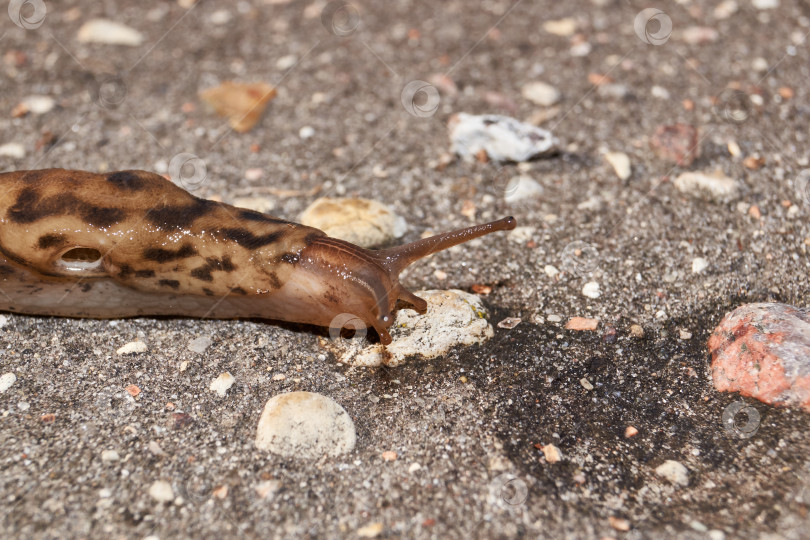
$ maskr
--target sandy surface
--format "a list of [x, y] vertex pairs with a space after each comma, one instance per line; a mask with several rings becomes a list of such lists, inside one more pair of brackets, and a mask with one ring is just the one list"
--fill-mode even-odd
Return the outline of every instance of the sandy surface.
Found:
[[[810, 497], [808, 414], [745, 400], [760, 416], [753, 434], [724, 429], [723, 415], [739, 398], [712, 390], [705, 341], [723, 315], [744, 301], [781, 301], [804, 307], [807, 292], [810, 195], [795, 188], [810, 157], [807, 150], [810, 8], [806, 2], [783, 0], [776, 9], [760, 9], [745, 0], [725, 19], [716, 2], [667, 3], [673, 34], [654, 46], [634, 32], [634, 19], [647, 4], [620, 2], [368, 2], [352, 4], [360, 24], [350, 36], [336, 37], [321, 22], [323, 2], [250, 1], [183, 7], [174, 2], [49, 3], [43, 24], [26, 32], [1, 13], [0, 143], [22, 143], [25, 158], [0, 157], [1, 169], [64, 167], [101, 171], [134, 168], [162, 171], [183, 151], [200, 157], [208, 173], [194, 194], [229, 201], [246, 197], [269, 197], [277, 215], [293, 219], [318, 195], [370, 197], [390, 205], [411, 226], [403, 240], [511, 214], [532, 230], [522, 243], [494, 235], [414, 266], [402, 280], [411, 289], [493, 287], [485, 298], [494, 322], [517, 316], [523, 321], [512, 330], [497, 328], [491, 342], [396, 368], [347, 368], [319, 346], [318, 330], [253, 321], [162, 319], [90, 321], [9, 315], [0, 330], [0, 373], [13, 372], [18, 380], [0, 398], [0, 527], [5, 537], [220, 538], [226, 535], [269, 538], [357, 537], [358, 532], [389, 538], [601, 538], [799, 538], [806, 535]], [[498, 176], [517, 174], [518, 166], [459, 162], [436, 168], [448, 146], [446, 122], [454, 112], [509, 114], [524, 121], [539, 113], [564, 146], [559, 154], [522, 168], [545, 189], [540, 197], [507, 205]], [[357, 425], [357, 448], [343, 457], [304, 461], [274, 456], [254, 449], [255, 428], [266, 400], [289, 389], [322, 393], [341, 403]], [[688, 169], [724, 173], [742, 183], [735, 200], [717, 203], [677, 191], [670, 180], [685, 170], [657, 159], [647, 144], [656, 126], [681, 121], [700, 127], [701, 155]], [[253, 131], [237, 135], [201, 105], [197, 93], [230, 79], [278, 84], [278, 95]], [[422, 118], [408, 113], [400, 102], [403, 87], [444, 73], [459, 87], [456, 96], [443, 93], [436, 113]], [[94, 17], [106, 17], [141, 31], [144, 43], [136, 47], [79, 43], [80, 25]], [[524, 83], [542, 79], [563, 93], [555, 113], [520, 96]], [[32, 94], [52, 96], [57, 106], [45, 114], [11, 118], [12, 108]], [[718, 113], [731, 85], [753, 96], [735, 122]], [[629, 155], [633, 175], [621, 181], [600, 154], [607, 150]], [[688, 468], [688, 485], [675, 485], [654, 471], [668, 459]], [[560, 37], [542, 28], [545, 21], [574, 18], [574, 35]], [[564, 330], [565, 322], [575, 316], [600, 319], [596, 332]], [[209, 390], [210, 382], [226, 370], [237, 379], [224, 398]], [[159, 503], [148, 491], [158, 479], [168, 483], [179, 500]], [[99, 99], [95, 80], [111, 83], [123, 99]], [[585, 242], [586, 264], [570, 264], [571, 243]], [[121, 357], [115, 350], [139, 338], [148, 351]], [[200, 335], [214, 341], [201, 355], [186, 349]], [[551, 464], [539, 446], [557, 446], [563, 459]], [[587, 282], [599, 283], [598, 299], [581, 294]], [[593, 86], [601, 74], [626, 88]], [[691, 272], [696, 256], [710, 262], [702, 273]], [[756, 170], [743, 164], [751, 156], [765, 159]], [[265, 176], [248, 181], [246, 171], [257, 167]], [[281, 198], [267, 188], [301, 191]], [[630, 335], [634, 323], [644, 328], [644, 338]], [[131, 384], [141, 389], [135, 400], [124, 390]], [[118, 452], [118, 461], [101, 460], [109, 449]], [[546, 264], [566, 271], [551, 279]], [[37, 145], [50, 132], [56, 145]], [[309, 125], [313, 137], [298, 136]]]

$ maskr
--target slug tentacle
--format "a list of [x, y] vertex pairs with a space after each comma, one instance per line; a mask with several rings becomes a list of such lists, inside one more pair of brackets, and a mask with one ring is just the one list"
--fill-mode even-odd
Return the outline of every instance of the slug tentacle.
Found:
[[392, 341], [387, 331], [393, 322], [392, 312], [398, 299], [408, 303], [422, 313], [427, 309], [425, 301], [401, 287], [398, 274], [413, 261], [488, 233], [515, 228], [515, 220], [510, 217], [384, 250], [367, 250], [344, 241], [327, 237], [322, 231], [242, 208], [197, 198], [156, 174], [143, 171], [125, 171], [103, 174], [57, 169], [0, 173], [0, 310], [22, 313], [82, 317], [121, 317], [147, 315], [174, 315], [219, 318], [261, 318], [328, 326], [341, 314], [352, 313], [378, 332], [384, 345]]

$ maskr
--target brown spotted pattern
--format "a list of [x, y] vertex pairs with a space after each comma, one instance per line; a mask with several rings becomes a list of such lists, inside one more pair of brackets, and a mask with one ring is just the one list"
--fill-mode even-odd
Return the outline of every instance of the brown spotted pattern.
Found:
[[[63, 277], [110, 278], [141, 291], [220, 296], [231, 294], [268, 293], [280, 288], [294, 267], [285, 260], [300, 253], [313, 238], [324, 235], [321, 231], [255, 212], [195, 197], [157, 174], [141, 171], [123, 171], [105, 174], [57, 169], [39, 171], [21, 171], [0, 174], [0, 252], [6, 259], [51, 278]], [[75, 248], [96, 249], [101, 255], [100, 265], [82, 271], [66, 268], [59, 261], [66, 252]]]

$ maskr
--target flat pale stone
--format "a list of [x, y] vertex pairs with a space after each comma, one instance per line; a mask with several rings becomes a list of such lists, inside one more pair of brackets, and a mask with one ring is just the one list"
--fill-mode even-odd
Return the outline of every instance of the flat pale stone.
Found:
[[9, 157], [15, 159], [21, 159], [25, 157], [26, 153], [24, 146], [21, 143], [11, 142], [0, 145], [0, 156], [5, 157]]
[[675, 179], [674, 184], [677, 189], [682, 192], [693, 196], [721, 202], [734, 198], [739, 192], [739, 182], [727, 176], [720, 171], [708, 174], [701, 172], [695, 172], [689, 171], [681, 174]]
[[171, 484], [163, 480], [157, 480], [149, 487], [149, 495], [155, 500], [159, 502], [170, 502], [174, 500], [174, 493]]
[[116, 353], [120, 355], [140, 353], [147, 352], [148, 349], [146, 343], [141, 341], [134, 341], [126, 344], [117, 350]]
[[549, 107], [559, 102], [561, 95], [560, 91], [555, 87], [547, 83], [540, 81], [531, 81], [523, 86], [521, 90], [522, 96], [533, 103], [542, 106]]
[[341, 363], [357, 366], [401, 365], [409, 357], [434, 358], [444, 355], [454, 346], [482, 343], [493, 337], [494, 332], [487, 320], [484, 306], [478, 296], [458, 290], [416, 291], [416, 295], [426, 300], [428, 305], [426, 314], [422, 315], [411, 309], [400, 309], [395, 314], [395, 322], [389, 330], [393, 342], [385, 347], [380, 344], [372, 344], [360, 337], [345, 339], [337, 336], [333, 339], [321, 341], [325, 347], [333, 352]]
[[266, 404], [258, 424], [255, 442], [257, 448], [275, 453], [284, 457], [313, 459], [325, 456], [336, 457], [353, 450], [356, 442], [356, 434], [354, 425], [350, 417], [340, 405], [330, 398], [317, 393], [305, 392], [290, 392], [274, 396]]
[[377, 201], [359, 198], [320, 198], [314, 202], [301, 214], [300, 219], [302, 224], [320, 229], [330, 236], [344, 240], [366, 248], [380, 246], [402, 236], [408, 228], [404, 219], [397, 215], [387, 206]]
[[656, 474], [666, 479], [672, 483], [677, 485], [684, 486], [688, 485], [689, 481], [689, 474], [688, 470], [684, 465], [677, 461], [671, 460], [667, 460], [655, 469]]
[[631, 164], [629, 156], [627, 154], [620, 152], [607, 152], [604, 154], [604, 158], [611, 166], [617, 175], [621, 180], [625, 180], [629, 178], [632, 172]]
[[220, 397], [224, 397], [229, 389], [233, 386], [235, 379], [229, 372], [223, 372], [215, 379], [211, 383], [209, 387], [210, 390], [216, 392]]
[[187, 346], [188, 350], [196, 353], [201, 354], [212, 344], [212, 339], [207, 336], [200, 336], [190, 341]]
[[83, 24], [78, 33], [77, 39], [83, 43], [98, 43], [129, 46], [140, 46], [143, 42], [143, 35], [138, 31], [132, 28], [117, 22], [105, 19], [93, 19]]
[[497, 162], [523, 162], [535, 158], [550, 155], [558, 149], [559, 141], [548, 131], [506, 116], [498, 115], [475, 115], [459, 113], [452, 116], [448, 122], [448, 126], [452, 152], [469, 161], [480, 159], [483, 152], [489, 160]]
[[0, 393], [4, 393], [16, 382], [17, 378], [15, 374], [11, 372], [8, 372], [0, 375]]
[[709, 266], [709, 262], [704, 258], [700, 257], [697, 257], [692, 260], [691, 266], [692, 272], [698, 274], [702, 272]]

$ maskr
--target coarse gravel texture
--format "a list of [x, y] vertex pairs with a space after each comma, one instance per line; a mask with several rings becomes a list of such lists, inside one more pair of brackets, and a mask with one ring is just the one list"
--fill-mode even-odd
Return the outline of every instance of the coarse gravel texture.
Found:
[[[411, 227], [402, 241], [511, 214], [535, 231], [528, 242], [511, 242], [503, 232], [436, 255], [402, 275], [408, 289], [493, 287], [486, 299], [496, 337], [482, 345], [456, 349], [442, 358], [390, 368], [351, 368], [338, 363], [318, 344], [324, 330], [254, 321], [205, 321], [179, 318], [96, 321], [10, 315], [0, 329], [0, 371], [18, 378], [0, 397], [0, 528], [5, 538], [331, 538], [378, 534], [380, 538], [802, 538], [810, 524], [810, 421], [806, 413], [743, 400], [759, 417], [758, 429], [735, 430], [722, 417], [741, 398], [712, 390], [705, 341], [724, 314], [743, 302], [773, 301], [806, 306], [810, 203], [807, 143], [810, 7], [804, 0], [769, 2], [668, 2], [647, 34], [637, 35], [633, 22], [648, 3], [619, 1], [351, 2], [339, 9], [338, 37], [321, 21], [326, 3], [309, 1], [169, 2], [49, 2], [42, 26], [23, 31], [0, 11], [0, 143], [22, 143], [25, 158], [0, 157], [1, 169], [64, 167], [98, 171], [137, 168], [166, 172], [173, 157], [185, 152], [199, 156], [207, 172], [193, 193], [228, 201], [243, 197], [274, 197], [272, 188], [298, 191], [277, 198], [274, 214], [293, 219], [318, 196], [369, 197], [391, 206]], [[319, 392], [343, 406], [357, 426], [357, 445], [349, 455], [312, 461], [278, 457], [254, 448], [255, 429], [266, 400], [285, 390]], [[540, 119], [562, 141], [560, 154], [524, 165], [446, 161], [448, 117], [460, 112]], [[723, 173], [742, 182], [734, 201], [716, 202], [676, 191], [670, 180], [686, 170], [657, 159], [648, 144], [657, 126], [679, 122], [698, 126], [702, 153], [689, 170]], [[197, 94], [226, 80], [266, 81], [279, 87], [262, 120], [248, 134], [233, 133], [201, 104]], [[92, 18], [107, 18], [141, 31], [145, 41], [138, 47], [78, 43], [78, 29]], [[459, 93], [443, 93], [435, 111], [403, 106], [402, 88], [438, 73], [452, 79]], [[542, 196], [506, 204], [500, 178], [525, 174], [543, 186]], [[546, 110], [521, 97], [522, 86], [537, 79], [560, 89], [561, 102]], [[10, 111], [32, 94], [52, 96], [57, 105], [46, 113], [13, 118]], [[621, 181], [601, 155], [608, 150], [629, 155], [633, 174]], [[688, 485], [673, 484], [654, 471], [669, 459], [687, 468]], [[575, 34], [561, 37], [543, 29], [544, 22], [573, 17]], [[575, 316], [600, 319], [596, 332], [564, 330], [565, 322]], [[170, 484], [175, 500], [160, 503], [148, 493], [156, 481]], [[236, 381], [223, 398], [208, 388], [226, 370]], [[136, 339], [148, 344], [145, 353], [117, 355], [115, 350]], [[541, 448], [553, 443], [562, 460], [547, 464]], [[187, 350], [192, 339], [212, 338], [203, 354]], [[598, 299], [580, 294], [587, 282], [599, 283]], [[494, 326], [507, 316], [523, 319], [512, 330]], [[710, 264], [701, 274], [690, 271], [697, 256]], [[673, 34], [661, 37], [661, 20], [671, 20]], [[606, 74], [614, 85], [593, 86]], [[549, 278], [546, 264], [562, 271]]]

